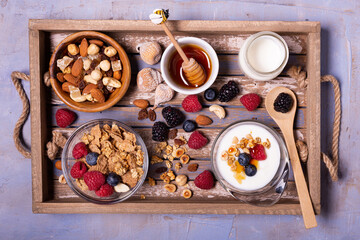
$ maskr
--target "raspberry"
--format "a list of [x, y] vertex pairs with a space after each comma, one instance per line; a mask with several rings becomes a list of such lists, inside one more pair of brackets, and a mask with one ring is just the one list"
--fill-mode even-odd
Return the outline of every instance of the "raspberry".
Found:
[[167, 125], [165, 123], [158, 121], [159, 122], [155, 122], [152, 128], [152, 139], [155, 141], [160, 141], [158, 142], [166, 141], [168, 136], [168, 132], [169, 132]]
[[73, 178], [79, 178], [83, 177], [83, 175], [87, 172], [87, 168], [85, 164], [86, 163], [84, 163], [80, 161], [77, 162], [73, 165], [71, 169], [70, 174]]
[[228, 102], [234, 98], [239, 92], [240, 91], [236, 83], [237, 82], [231, 81], [227, 82], [229, 83], [223, 85], [219, 92], [218, 96], [218, 100], [221, 102]]
[[89, 171], [84, 174], [84, 180], [89, 189], [89, 190], [93, 190], [97, 191], [105, 182], [106, 181], [105, 177], [101, 172], [97, 171]]
[[211, 172], [207, 170], [205, 170], [195, 178], [194, 183], [196, 186], [197, 187], [201, 189], [211, 189], [214, 185], [214, 178]]
[[202, 133], [198, 131], [194, 131], [190, 136], [188, 142], [188, 146], [193, 149], [199, 149], [206, 145], [208, 143], [208, 139], [205, 137], [204, 137]]
[[260, 104], [261, 103], [261, 99], [260, 96], [254, 93], [244, 94], [240, 99], [240, 101], [243, 105], [248, 111], [252, 111], [256, 109]]
[[202, 108], [202, 106], [199, 101], [197, 95], [190, 95], [186, 97], [185, 97], [183, 101], [182, 100], [182, 105], [183, 109], [187, 112], [197, 112], [201, 110]]
[[72, 154], [75, 159], [79, 159], [87, 155], [88, 153], [87, 147], [86, 147], [85, 143], [81, 142], [80, 142], [78, 143], [74, 146], [74, 147], [72, 151]]
[[96, 191], [95, 194], [100, 197], [107, 197], [113, 194], [114, 191], [113, 187], [106, 183], [107, 184], [102, 185], [99, 190]]
[[162, 111], [163, 118], [165, 119], [169, 127], [174, 127], [181, 124], [185, 120], [185, 116], [184, 115], [179, 109], [168, 106], [169, 107], [165, 107]]
[[253, 148], [250, 149], [250, 154], [253, 159], [260, 160], [266, 160], [267, 157], [264, 146], [260, 144], [256, 144]]
[[56, 112], [55, 116], [57, 125], [62, 128], [64, 128], [68, 126], [74, 122], [76, 118], [76, 114], [72, 111], [68, 109], [58, 109]]

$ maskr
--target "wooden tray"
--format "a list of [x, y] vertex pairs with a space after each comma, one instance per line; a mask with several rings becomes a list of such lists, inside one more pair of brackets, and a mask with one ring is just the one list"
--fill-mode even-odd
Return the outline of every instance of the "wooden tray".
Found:
[[[52, 130], [60, 131], [68, 135], [79, 125], [91, 119], [110, 118], [122, 121], [134, 127], [144, 139], [151, 154], [155, 144], [150, 140], [152, 121], [137, 121], [138, 109], [131, 104], [135, 98], [145, 98], [154, 104], [154, 93], [139, 93], [136, 87], [136, 75], [138, 71], [147, 66], [140, 58], [136, 50], [137, 44], [150, 40], [156, 40], [165, 47], [170, 43], [161, 28], [147, 21], [95, 20], [29, 20], [30, 48], [31, 100], [32, 173], [33, 213], [165, 213], [188, 214], [301, 214], [299, 203], [294, 182], [290, 181], [281, 201], [273, 206], [267, 208], [251, 206], [235, 200], [217, 183], [213, 189], [206, 191], [199, 191], [193, 184], [194, 178], [205, 169], [210, 169], [210, 150], [214, 139], [221, 129], [236, 120], [255, 119], [277, 128], [276, 124], [268, 115], [263, 106], [253, 112], [247, 112], [237, 99], [225, 104], [228, 115], [223, 121], [212, 115], [214, 122], [210, 127], [201, 129], [211, 141], [201, 152], [190, 150], [191, 162], [200, 164], [196, 173], [187, 173], [186, 167], [181, 168], [180, 173], [186, 173], [190, 180], [189, 184], [194, 193], [192, 199], [185, 199], [180, 196], [181, 190], [171, 194], [164, 190], [162, 182], [154, 170], [160, 165], [150, 165], [149, 175], [156, 178], [158, 184], [153, 188], [146, 182], [134, 196], [125, 202], [113, 205], [96, 205], [85, 201], [75, 195], [67, 185], [61, 185], [56, 178], [62, 173], [53, 167], [54, 163], [46, 157], [46, 142], [50, 140]], [[200, 37], [210, 43], [218, 53], [220, 64], [219, 76], [215, 83], [217, 88], [231, 79], [238, 82], [241, 88], [241, 94], [255, 92], [265, 97], [268, 91], [277, 86], [287, 86], [297, 94], [299, 106], [295, 126], [296, 137], [305, 140], [309, 147], [309, 160], [304, 168], [308, 182], [311, 196], [316, 213], [320, 214], [320, 22], [287, 22], [211, 21], [169, 21], [168, 25], [177, 37], [190, 36]], [[93, 30], [105, 32], [116, 40], [124, 47], [131, 61], [133, 74], [131, 86], [123, 99], [111, 109], [100, 113], [78, 113], [78, 120], [68, 129], [57, 128], [53, 117], [55, 110], [65, 106], [50, 89], [44, 85], [42, 76], [48, 69], [48, 63], [53, 49], [62, 39], [73, 32], [83, 30]], [[283, 74], [275, 80], [264, 82], [255, 82], [245, 77], [238, 66], [237, 55], [244, 41], [250, 34], [264, 30], [274, 31], [283, 36], [289, 46], [290, 54], [288, 67], [292, 65], [302, 66], [308, 73], [309, 84], [307, 90], [299, 88], [295, 80]], [[170, 104], [179, 106], [185, 95], [177, 94]], [[162, 119], [159, 107], [156, 111], [158, 119]], [[187, 114], [188, 119], [195, 118], [195, 114]], [[180, 127], [179, 134], [188, 135]], [[142, 194], [147, 198], [144, 200], [139, 199]], [[159, 69], [159, 64], [153, 67]], [[208, 111], [206, 105], [204, 111]]]

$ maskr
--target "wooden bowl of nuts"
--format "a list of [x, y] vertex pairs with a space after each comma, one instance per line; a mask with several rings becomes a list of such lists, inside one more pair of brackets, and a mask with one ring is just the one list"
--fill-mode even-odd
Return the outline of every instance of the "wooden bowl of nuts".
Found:
[[69, 107], [79, 111], [88, 112], [95, 112], [102, 111], [111, 107], [117, 103], [125, 94], [129, 86], [131, 79], [131, 68], [129, 60], [125, 51], [114, 39], [102, 33], [93, 31], [83, 31], [72, 34], [61, 41], [54, 51], [50, 60], [50, 69], [49, 67], [51, 85], [58, 97]]

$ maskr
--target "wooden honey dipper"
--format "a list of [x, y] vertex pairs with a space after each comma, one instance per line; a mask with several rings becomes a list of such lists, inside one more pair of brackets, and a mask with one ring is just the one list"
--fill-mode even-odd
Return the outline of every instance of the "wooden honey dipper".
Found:
[[183, 60], [182, 67], [186, 80], [191, 84], [198, 87], [205, 83], [207, 77], [205, 72], [202, 66], [193, 58], [188, 58], [181, 47], [175, 39], [173, 35], [168, 28], [165, 23], [168, 17], [168, 10], [157, 9], [149, 16], [152, 22], [156, 24], [160, 24], [167, 35], [175, 47], [180, 56]]

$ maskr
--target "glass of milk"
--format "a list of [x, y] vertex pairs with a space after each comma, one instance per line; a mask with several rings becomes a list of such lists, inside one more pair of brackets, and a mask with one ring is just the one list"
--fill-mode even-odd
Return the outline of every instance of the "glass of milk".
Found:
[[[249, 120], [236, 122], [230, 125], [221, 132], [215, 140], [212, 148], [211, 157], [213, 171], [218, 181], [231, 195], [237, 199], [247, 203], [259, 206], [267, 206], [275, 204], [280, 198], [286, 187], [289, 174], [289, 158], [285, 143], [279, 134], [273, 129], [257, 121]], [[231, 144], [232, 146], [232, 141], [235, 136], [240, 139], [250, 133], [254, 136], [263, 139], [269, 139], [271, 146], [266, 152], [267, 156], [266, 160], [258, 161], [258, 166], [257, 173], [252, 177], [247, 176], [240, 184], [234, 177], [234, 175], [226, 161], [222, 160], [222, 156], [223, 151], [228, 149]]]
[[289, 56], [289, 52], [288, 47], [284, 39], [279, 35], [273, 32], [268, 31], [264, 31], [252, 35], [246, 39], [243, 45], [240, 50], [239, 57], [239, 61], [240, 67], [246, 76], [255, 80], [261, 81], [265, 81], [273, 79], [277, 77], [283, 70], [288, 61]]

